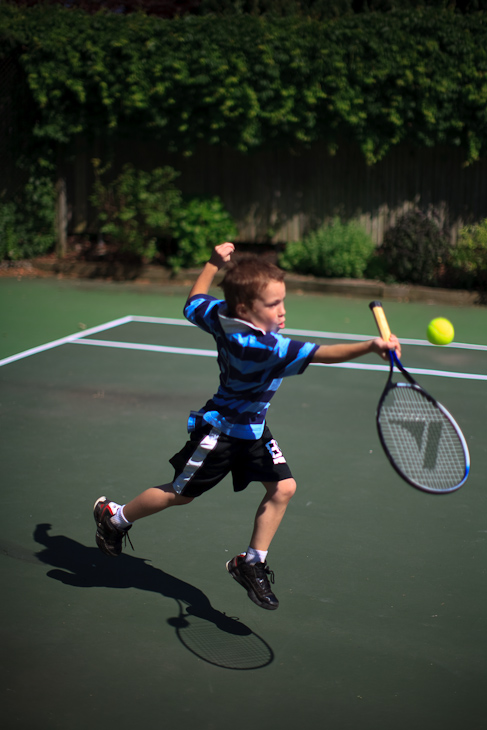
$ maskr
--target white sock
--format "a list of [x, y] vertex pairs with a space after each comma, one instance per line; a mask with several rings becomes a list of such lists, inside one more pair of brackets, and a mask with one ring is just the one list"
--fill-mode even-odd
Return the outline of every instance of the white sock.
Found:
[[246, 553], [245, 562], [246, 562], [252, 565], [258, 562], [265, 563], [268, 551], [260, 551], [249, 547]]
[[128, 521], [125, 517], [124, 512], [124, 505], [119, 507], [117, 511], [111, 518], [112, 523], [119, 529], [124, 530], [128, 528], [132, 523]]

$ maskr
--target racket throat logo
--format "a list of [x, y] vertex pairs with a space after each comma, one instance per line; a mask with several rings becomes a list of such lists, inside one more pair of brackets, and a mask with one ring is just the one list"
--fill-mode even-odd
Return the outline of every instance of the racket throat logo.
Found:
[[423, 468], [432, 470], [436, 468], [437, 459], [441, 437], [443, 424], [440, 422], [432, 422], [428, 426], [427, 433], [426, 447], [424, 453]]
[[[406, 420], [390, 419], [388, 424], [393, 428], [397, 428], [405, 430], [409, 436], [413, 438], [416, 445], [418, 453], [422, 459], [422, 468], [428, 470], [434, 470], [436, 466], [443, 425], [441, 421], [430, 421], [430, 422], [415, 420], [410, 421]], [[411, 439], [406, 437], [408, 443]]]

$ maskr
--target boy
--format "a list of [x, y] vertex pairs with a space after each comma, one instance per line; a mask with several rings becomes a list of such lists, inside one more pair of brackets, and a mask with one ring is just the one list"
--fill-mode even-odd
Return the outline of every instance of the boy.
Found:
[[301, 374], [310, 363], [334, 363], [346, 361], [373, 352], [387, 359], [389, 349], [395, 348], [400, 356], [400, 345], [395, 335], [387, 342], [379, 338], [365, 342], [324, 346], [291, 340], [277, 333], [285, 324], [285, 294], [284, 273], [277, 267], [256, 257], [246, 258], [229, 267], [222, 283], [225, 302], [208, 295], [215, 274], [233, 257], [234, 244], [227, 242], [216, 246], [191, 290], [183, 312], [189, 320], [214, 337], [217, 345], [220, 382], [219, 390], [198, 413], [192, 412], [188, 422], [189, 440], [181, 451], [169, 460], [175, 469], [173, 482], [147, 490], [124, 506], [100, 497], [94, 505], [94, 515], [97, 526], [96, 539], [99, 548], [109, 556], [118, 556], [122, 549], [122, 540], [135, 521], [173, 506], [187, 504], [232, 473], [234, 491], [244, 490], [251, 481], [261, 481], [266, 493], [258, 508], [248, 549], [227, 562], [227, 570], [246, 590], [251, 600], [263, 609], [276, 610], [279, 603], [269, 584], [274, 582], [274, 575], [267, 565], [267, 552], [296, 488], [289, 466], [265, 422], [269, 402], [285, 376]]

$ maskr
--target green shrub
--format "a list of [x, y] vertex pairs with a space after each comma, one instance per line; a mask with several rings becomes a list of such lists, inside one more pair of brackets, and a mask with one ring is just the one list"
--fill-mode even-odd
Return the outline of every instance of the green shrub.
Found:
[[[359, 5], [365, 10], [392, 6], [393, 12], [341, 13], [342, 0], [320, 0], [313, 3], [281, 0], [282, 17], [235, 12], [224, 17], [205, 15], [164, 20], [137, 13], [100, 12], [91, 17], [73, 2], [55, 6], [41, 2], [30, 8], [0, 1], [0, 52], [19, 66], [21, 84], [7, 103], [19, 124], [14, 125], [17, 146], [25, 152], [27, 144], [43, 144], [42, 155], [49, 158], [57, 144], [67, 144], [78, 136], [98, 133], [144, 135], [167, 149], [187, 154], [203, 143], [247, 151], [273, 144], [294, 148], [318, 142], [334, 152], [345, 139], [356, 144], [369, 164], [384, 158], [391, 148], [403, 141], [426, 148], [438, 145], [464, 148], [467, 163], [486, 156], [487, 128], [485, 121], [487, 24], [481, 13], [463, 14], [451, 12], [449, 0], [438, 0], [436, 8], [411, 0], [403, 11], [401, 0], [363, 0]], [[215, 1], [216, 5], [233, 5], [236, 11], [258, 6], [275, 9], [273, 0]], [[302, 13], [286, 16], [284, 6], [302, 7]], [[336, 17], [322, 22], [314, 19]]]
[[301, 241], [289, 243], [278, 261], [283, 268], [299, 273], [325, 277], [340, 277], [361, 278], [364, 274], [374, 251], [374, 243], [370, 236], [355, 222], [343, 223], [336, 217], [331, 223], [310, 234]]
[[418, 210], [412, 210], [399, 218], [396, 224], [387, 230], [378, 253], [383, 262], [390, 277], [397, 281], [429, 286], [438, 284], [440, 275], [447, 259], [449, 246], [447, 237], [433, 220]]
[[350, 13], [354, 13], [352, 0], [202, 0], [197, 11], [201, 14], [234, 15], [240, 16], [244, 14], [257, 15], [268, 15], [276, 17], [286, 17], [301, 16], [319, 19], [335, 18]]
[[380, 253], [378, 249], [375, 250], [367, 265], [365, 273], [365, 277], [369, 279], [376, 280], [387, 283], [393, 283], [395, 278], [388, 273], [387, 263], [384, 258]]
[[55, 245], [55, 190], [51, 179], [47, 176], [31, 176], [25, 186], [13, 200], [4, 202], [0, 201], [0, 259], [20, 260], [42, 255], [48, 253]]
[[176, 252], [167, 258], [169, 264], [175, 272], [183, 267], [199, 266], [207, 261], [214, 246], [225, 241], [232, 241], [237, 234], [236, 226], [231, 216], [224, 206], [220, 198], [216, 196], [211, 198], [193, 198], [189, 200], [174, 211], [170, 226], [171, 232], [175, 240], [177, 248]]
[[452, 249], [449, 266], [455, 285], [487, 291], [487, 219], [484, 219], [480, 224], [463, 227], [460, 231], [456, 246]]
[[17, 246], [16, 223], [16, 205], [12, 201], [8, 202], [0, 202], [0, 260], [15, 258], [14, 252]]
[[104, 234], [109, 235], [121, 252], [132, 254], [139, 258], [150, 261], [156, 255], [158, 238], [167, 234], [173, 210], [181, 204], [181, 192], [174, 186], [173, 181], [179, 174], [171, 167], [156, 168], [149, 172], [135, 169], [130, 163], [125, 164], [120, 174], [116, 179], [105, 182], [103, 180], [110, 166], [101, 167], [100, 159], [94, 159], [95, 182], [90, 200], [97, 210], [101, 225], [99, 230]]

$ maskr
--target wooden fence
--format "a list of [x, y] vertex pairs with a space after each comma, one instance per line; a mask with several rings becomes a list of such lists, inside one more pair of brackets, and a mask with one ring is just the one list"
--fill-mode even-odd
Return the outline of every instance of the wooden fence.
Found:
[[[117, 143], [113, 151], [115, 161], [114, 174], [128, 161], [145, 170], [167, 164], [182, 172], [176, 183], [185, 194], [197, 196], [220, 196], [237, 223], [240, 242], [281, 243], [296, 240], [336, 215], [346, 220], [354, 219], [360, 222], [377, 244], [381, 243], [384, 233], [400, 215], [415, 206], [434, 217], [449, 230], [453, 244], [460, 226], [487, 218], [487, 162], [486, 158], [465, 168], [463, 151], [451, 147], [423, 149], [403, 145], [394, 148], [383, 161], [373, 166], [367, 166], [360, 151], [351, 143], [342, 142], [336, 155], [331, 156], [322, 144], [297, 152], [280, 149], [264, 149], [246, 155], [221, 147], [202, 147], [191, 157], [167, 154], [157, 143], [138, 140], [125, 140]], [[88, 202], [93, 180], [92, 157], [107, 161], [108, 153], [100, 142], [91, 145], [79, 138], [76, 143], [74, 162], [65, 168], [69, 216], [69, 231], [73, 233], [96, 233], [96, 217]]]
[[[113, 153], [115, 174], [125, 161], [147, 170], [167, 163], [182, 173], [177, 182], [185, 194], [197, 196], [220, 196], [237, 223], [240, 242], [281, 243], [299, 239], [334, 216], [359, 221], [377, 244], [381, 244], [385, 232], [402, 213], [415, 206], [435, 217], [449, 232], [454, 244], [460, 226], [487, 218], [487, 158], [465, 168], [463, 150], [454, 147], [414, 148], [405, 144], [393, 148], [382, 162], [368, 168], [358, 148], [344, 139], [335, 156], [330, 155], [324, 145], [317, 144], [309, 149], [290, 150], [266, 148], [249, 154], [242, 154], [224, 147], [202, 147], [191, 157], [167, 154], [162, 145], [152, 141], [136, 139], [120, 139], [109, 151], [100, 140], [90, 143], [84, 138], [75, 139], [65, 164], [61, 166], [57, 183], [57, 201], [58, 250], [64, 250], [66, 232], [84, 234], [97, 232], [96, 214], [89, 202], [93, 179], [92, 158], [97, 157], [106, 162]], [[0, 200], [9, 200], [25, 183], [25, 173], [16, 168], [12, 146], [12, 131], [14, 120], [11, 101], [21, 80], [20, 72], [14, 61], [8, 57], [0, 61]]]

